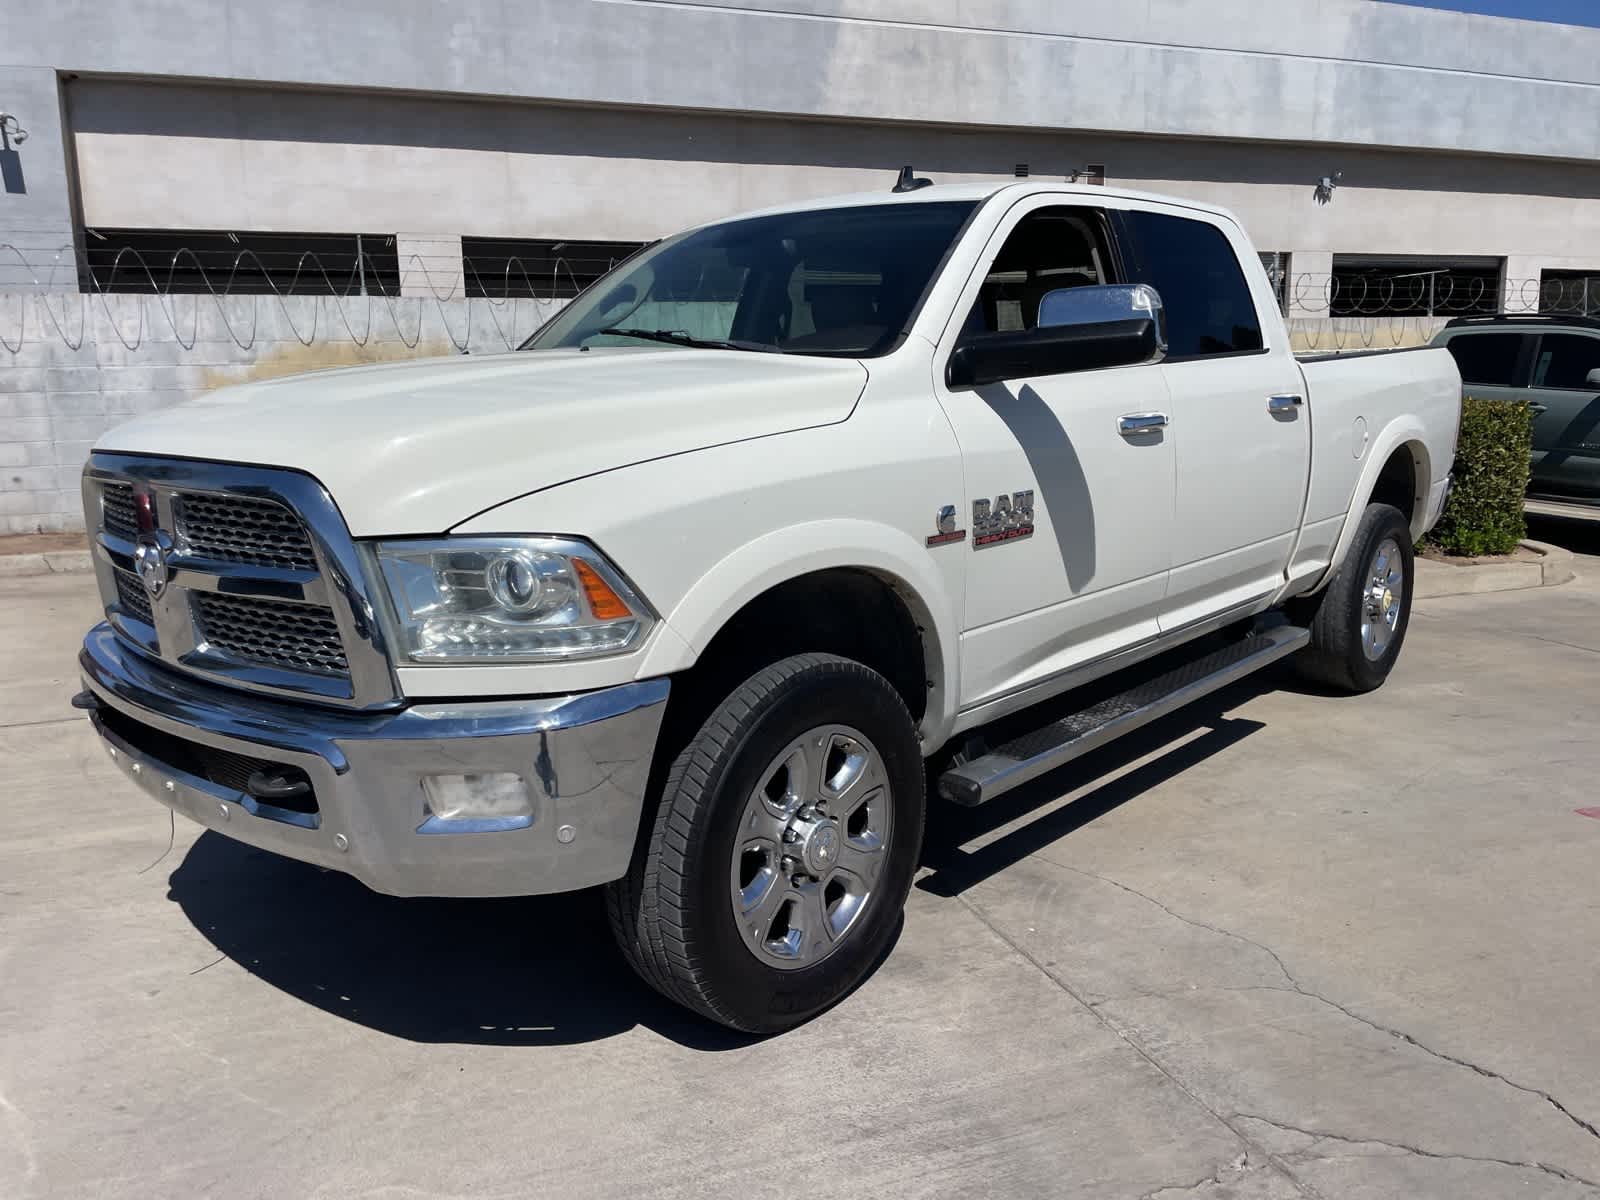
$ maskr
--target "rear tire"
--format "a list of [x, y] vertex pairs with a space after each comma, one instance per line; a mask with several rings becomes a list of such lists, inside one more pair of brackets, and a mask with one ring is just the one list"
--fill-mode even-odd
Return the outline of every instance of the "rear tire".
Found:
[[895, 936], [915, 869], [924, 825], [924, 771], [914, 722], [899, 694], [881, 675], [854, 661], [822, 654], [803, 654], [782, 660], [748, 678], [715, 709], [670, 767], [651, 835], [642, 844], [628, 875], [607, 889], [612, 929], [630, 965], [659, 992], [717, 1022], [747, 1033], [774, 1033], [801, 1023], [846, 995], [870, 973]]
[[1318, 595], [1300, 603], [1294, 612], [1311, 630], [1311, 644], [1294, 659], [1299, 673], [1308, 680], [1353, 693], [1367, 693], [1382, 685], [1398, 657], [1408, 628], [1414, 585], [1414, 553], [1407, 520], [1391, 505], [1373, 504], [1364, 510], [1346, 557], [1326, 587]]

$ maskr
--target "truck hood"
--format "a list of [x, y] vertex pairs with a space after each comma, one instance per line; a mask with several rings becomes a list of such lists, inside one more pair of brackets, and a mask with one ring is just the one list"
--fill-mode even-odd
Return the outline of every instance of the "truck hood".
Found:
[[355, 536], [441, 533], [484, 509], [573, 479], [687, 451], [844, 421], [861, 395], [868, 373], [859, 361], [677, 347], [542, 351], [379, 364], [227, 387], [192, 402], [135, 420], [102, 436], [98, 450], [297, 468], [315, 477], [330, 491]]

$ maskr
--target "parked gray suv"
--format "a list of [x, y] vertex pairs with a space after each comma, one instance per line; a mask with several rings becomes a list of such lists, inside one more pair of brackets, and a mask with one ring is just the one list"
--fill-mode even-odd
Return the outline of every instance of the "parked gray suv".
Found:
[[1528, 402], [1534, 413], [1532, 465], [1529, 496], [1600, 505], [1600, 319], [1571, 316], [1533, 315], [1523, 316], [1502, 315], [1453, 319], [1434, 339], [1434, 344], [1450, 349], [1462, 376], [1464, 394], [1480, 398]]

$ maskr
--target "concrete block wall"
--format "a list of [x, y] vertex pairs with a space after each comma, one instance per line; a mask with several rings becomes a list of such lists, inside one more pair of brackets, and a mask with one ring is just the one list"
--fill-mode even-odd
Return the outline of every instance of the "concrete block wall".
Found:
[[1412, 348], [1427, 345], [1448, 321], [1447, 317], [1320, 317], [1291, 315], [1288, 320], [1292, 349], [1298, 355], [1339, 354]]
[[43, 67], [0, 65], [0, 109], [12, 114], [26, 132], [25, 142], [16, 146], [8, 137], [0, 151], [0, 292], [42, 289], [75, 289], [79, 284], [71, 250], [74, 223], [68, 181], [67, 144], [56, 71]]
[[79, 531], [83, 526], [78, 476], [93, 444], [108, 429], [142, 414], [184, 402], [219, 386], [305, 371], [406, 357], [506, 351], [515, 347], [562, 306], [560, 301], [357, 297], [353, 298], [241, 296], [218, 301], [208, 297], [50, 295], [0, 292], [0, 534]]
[[432, 297], [442, 299], [462, 297], [465, 293], [463, 276], [462, 239], [459, 234], [399, 233], [396, 238], [400, 272], [400, 295], [406, 296]]

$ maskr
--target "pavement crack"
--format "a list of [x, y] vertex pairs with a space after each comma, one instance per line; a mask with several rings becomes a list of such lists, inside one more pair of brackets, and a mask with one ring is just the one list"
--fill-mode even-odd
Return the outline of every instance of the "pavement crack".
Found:
[[1600, 649], [1590, 646], [1565, 641], [1533, 634], [1522, 634], [1522, 636], [1548, 644], [1565, 648], [1578, 650], [1590, 654], [1600, 654]]
[[1162, 1186], [1141, 1195], [1138, 1200], [1159, 1200], [1163, 1197], [1176, 1197], [1194, 1193], [1207, 1186], [1220, 1187], [1234, 1184], [1243, 1176], [1256, 1168], [1246, 1152], [1231, 1161], [1214, 1169], [1210, 1173], [1191, 1183]]
[[[1508, 636], [1542, 643], [1567, 649], [1577, 650], [1587, 654], [1600, 654], [1600, 648], [1579, 643], [1570, 642], [1557, 638], [1507, 628], [1503, 626], [1494, 626], [1462, 625], [1465, 629], [1478, 633]], [[1431, 619], [1444, 619], [1431, 612], [1425, 612], [1419, 608], [1413, 608], [1413, 615], [1419, 615]], [[1432, 599], [1444, 599], [1444, 597], [1436, 597]]]
[[1082, 876], [1100, 881], [1149, 903], [1180, 922], [1239, 942], [1257, 949], [1271, 958], [1284, 978], [1296, 992], [1312, 995], [1303, 989], [1276, 951], [1264, 944], [1225, 928], [1188, 916], [1173, 909], [1163, 902], [1116, 879], [1067, 864], [1049, 860], [1060, 868]]
[[53, 725], [61, 725], [82, 722], [83, 716], [69, 716], [64, 717], [25, 721], [8, 722], [0, 725], [0, 729], [12, 729], [35, 728]]
[[1208, 985], [1203, 988], [1191, 986], [1162, 990], [1142, 990], [1114, 996], [1101, 997], [1089, 1002], [1089, 1007], [1097, 1009], [1106, 1005], [1125, 1003], [1130, 1000], [1160, 1000], [1190, 994], [1198, 990], [1214, 993], [1272, 992], [1308, 996], [1307, 992], [1294, 987], [1272, 984], [1253, 984], [1249, 985]]
[[1435, 1049], [1407, 1033], [1368, 1018], [1335, 1001], [1297, 985], [1296, 990], [1333, 1008], [1363, 1025], [1408, 1044], [1437, 1059], [1469, 1070], [1483, 1077], [1496, 1081], [1523, 1093], [1543, 1100], [1589, 1137], [1600, 1140], [1600, 1130], [1591, 1122], [1574, 1113], [1549, 1092], [1511, 1079], [1500, 1073], [1463, 1058]]
[[[1409, 1045], [1439, 1060], [1471, 1071], [1482, 1077], [1496, 1081], [1522, 1093], [1541, 1099], [1589, 1137], [1600, 1141], [1600, 1131], [1594, 1123], [1579, 1116], [1549, 1092], [1514, 1080], [1498, 1072], [1466, 1059], [1431, 1047], [1410, 1034], [1362, 1015], [1347, 1006], [1303, 985], [1289, 969], [1280, 955], [1269, 946], [1233, 931], [1180, 913], [1161, 901], [1118, 880], [1052, 860], [1056, 866], [1082, 876], [1098, 880], [1148, 902], [1182, 923], [1214, 933], [1253, 947], [1269, 956], [1288, 984], [1289, 990], [1332, 1008], [1364, 1026]], [[1108, 1002], [1100, 999], [1094, 1007]]]
[[[1231, 1114], [1232, 1120], [1262, 1124], [1282, 1132], [1298, 1134], [1313, 1139], [1313, 1144], [1325, 1141], [1354, 1146], [1372, 1145], [1385, 1147], [1421, 1158], [1486, 1164], [1524, 1170], [1536, 1170], [1564, 1181], [1592, 1188], [1600, 1188], [1600, 1183], [1554, 1165], [1532, 1160], [1525, 1161], [1429, 1150], [1413, 1144], [1369, 1136], [1357, 1137], [1292, 1124], [1253, 1113], [1239, 1112]], [[1282, 1153], [1285, 1159], [1313, 1160], [1330, 1156], [1311, 1153], [1312, 1145], [1300, 1150]]]
[[[1225, 1116], [1160, 1061], [1158, 1057], [1129, 1032], [1088, 1001], [1063, 977], [1044, 963], [1006, 932], [965, 894], [956, 898], [992, 935], [1083, 1008], [1191, 1101], [1232, 1133], [1246, 1149], [1259, 1152], [1272, 1169], [1302, 1195], [1318, 1199], [1320, 1194], [1308, 1184], [1302, 1181], [1275, 1155], [1255, 1140], [1234, 1121]], [[1206, 1180], [1202, 1179], [1194, 1187], [1203, 1186]]]

